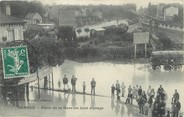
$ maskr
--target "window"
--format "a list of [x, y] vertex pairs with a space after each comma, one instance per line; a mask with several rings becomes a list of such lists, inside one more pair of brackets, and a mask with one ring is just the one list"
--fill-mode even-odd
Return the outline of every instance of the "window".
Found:
[[4, 35], [2, 36], [8, 37], [8, 32], [5, 28], [4, 33]]
[[14, 30], [14, 34], [15, 40], [19, 40], [19, 38], [18, 29], [16, 27]]
[[2, 41], [5, 41], [3, 42], [7, 41], [8, 36], [8, 32], [5, 28], [4, 33], [2, 39]]

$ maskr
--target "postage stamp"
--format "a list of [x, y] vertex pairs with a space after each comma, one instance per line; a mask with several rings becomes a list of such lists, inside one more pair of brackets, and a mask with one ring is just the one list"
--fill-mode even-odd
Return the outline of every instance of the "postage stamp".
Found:
[[3, 48], [1, 49], [2, 53], [3, 69], [4, 75], [4, 79], [13, 78], [21, 77], [26, 76], [30, 74], [29, 69], [29, 63], [27, 47], [25, 46], [16, 46], [18, 47], [13, 47]]

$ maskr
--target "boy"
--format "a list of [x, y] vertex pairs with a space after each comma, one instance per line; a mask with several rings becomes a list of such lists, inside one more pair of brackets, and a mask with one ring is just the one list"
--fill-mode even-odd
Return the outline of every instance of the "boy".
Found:
[[114, 84], [112, 84], [111, 89], [111, 97], [114, 97], [114, 93], [116, 88], [115, 88]]
[[83, 94], [87, 93], [85, 92], [86, 88], [86, 85], [84, 81], [83, 84]]

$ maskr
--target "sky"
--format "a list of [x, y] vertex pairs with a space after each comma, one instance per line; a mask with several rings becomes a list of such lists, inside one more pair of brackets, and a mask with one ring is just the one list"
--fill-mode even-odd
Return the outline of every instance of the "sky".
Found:
[[91, 4], [96, 5], [102, 4], [109, 5], [113, 4], [111, 5], [122, 5], [128, 3], [135, 3], [139, 9], [142, 5], [142, 7], [147, 7], [149, 2], [153, 3], [151, 4], [166, 3], [177, 3], [184, 4], [184, 0], [42, 0], [40, 1], [44, 4], [50, 4], [50, 5], [54, 4], [58, 5], [59, 4], [76, 5], [87, 5]]
[[[137, 6], [137, 8], [143, 7], [147, 7], [149, 2], [153, 3], [151, 4], [166, 3], [179, 3], [184, 5], [184, 0], [35, 0], [37, 1], [41, 1], [43, 4], [54, 5], [52, 4], [57, 5], [61, 4], [66, 5], [90, 5], [88, 4], [97, 5], [103, 4], [106, 5], [121, 5], [129, 3], [135, 3]], [[11, 0], [0, 0], [1, 1], [13, 1]], [[19, 1], [26, 1], [24, 0], [17, 0]], [[27, 0], [30, 1], [34, 1], [32, 0]], [[12, 0], [15, 1], [16, 1], [16, 0]]]

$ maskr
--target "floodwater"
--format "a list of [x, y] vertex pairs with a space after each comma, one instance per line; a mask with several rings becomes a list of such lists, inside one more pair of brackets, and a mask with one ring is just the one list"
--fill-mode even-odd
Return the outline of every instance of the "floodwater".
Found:
[[[148, 64], [124, 64], [109, 62], [105, 62], [83, 63], [79, 63], [67, 60], [66, 60], [62, 66], [54, 68], [54, 79], [55, 83], [53, 84], [57, 84], [58, 80], [62, 80], [63, 76], [66, 75], [69, 79], [69, 85], [71, 89], [71, 85], [70, 80], [73, 74], [78, 79], [76, 87], [78, 91], [82, 91], [82, 84], [85, 80], [87, 87], [86, 91], [90, 93], [90, 82], [94, 77], [97, 84], [96, 89], [96, 94], [104, 95], [106, 96], [110, 96], [111, 94], [111, 85], [116, 83], [116, 80], [119, 80], [120, 84], [124, 82], [126, 86], [126, 92], [127, 94], [127, 89], [129, 85], [134, 86], [138, 85], [142, 86], [143, 90], [147, 92], [149, 85], [157, 91], [158, 87], [162, 85], [167, 95], [167, 99], [166, 101], [167, 107], [171, 107], [171, 99], [174, 93], [174, 90], [177, 89], [180, 95], [180, 101], [182, 105], [184, 105], [184, 73], [181, 69], [181, 71], [163, 71], [165, 70], [158, 71], [154, 71], [148, 68]], [[58, 88], [58, 85], [55, 85], [55, 88]], [[182, 106], [181, 110], [184, 110], [183, 106]], [[61, 87], [63, 88], [63, 84]]]
[[[33, 89], [29, 88], [29, 101], [25, 101], [19, 100], [18, 102], [19, 108], [14, 105], [10, 102], [4, 103], [2, 98], [0, 95], [0, 117], [9, 116], [35, 117], [74, 117], [78, 116], [85, 117], [98, 117], [102, 116], [111, 117], [144, 117], [144, 115], [140, 115], [137, 107], [122, 103], [110, 98], [111, 92], [111, 85], [116, 83], [118, 79], [120, 83], [124, 82], [126, 86], [126, 96], [127, 94], [127, 88], [129, 85], [133, 86], [138, 85], [142, 86], [143, 90], [147, 91], [149, 85], [157, 91], [158, 88], [161, 84], [165, 90], [167, 94], [166, 106], [169, 107], [171, 106], [171, 99], [175, 89], [177, 89], [180, 95], [181, 109], [182, 113], [184, 110], [183, 106], [184, 104], [184, 95], [183, 91], [184, 87], [184, 75], [183, 71], [170, 71], [170, 72], [162, 70], [160, 71], [153, 71], [147, 67], [147, 64], [132, 64], [128, 63], [126, 64], [110, 62], [102, 62], [84, 63], [80, 63], [68, 60], [64, 61], [63, 65], [53, 68], [54, 82], [54, 89], [63, 89], [62, 79], [65, 74], [69, 79], [69, 88], [71, 88], [70, 80], [73, 74], [77, 78], [77, 82], [76, 87], [77, 91], [82, 91], [82, 84], [84, 80], [86, 83], [86, 92], [90, 94], [90, 83], [92, 78], [94, 78], [97, 84], [96, 89], [96, 94], [99, 95], [108, 96], [106, 97], [92, 96], [88, 95], [76, 94], [72, 94], [54, 91], [41, 90], [40, 100], [37, 100], [38, 92], [37, 94], [38, 89], [34, 88]], [[61, 82], [61, 87], [58, 87], [58, 83], [59, 79]], [[36, 85], [35, 81], [29, 86]], [[120, 99], [124, 102], [125, 98]], [[136, 104], [135, 100], [133, 104]], [[151, 116], [149, 113], [149, 117]]]
[[[9, 105], [7, 106], [1, 105], [0, 112], [0, 117], [15, 117], [13, 116], [20, 117], [98, 117], [102, 116], [109, 117], [145, 117], [144, 115], [140, 114], [138, 108], [130, 105], [126, 105], [116, 101], [114, 98], [114, 100], [110, 98], [106, 98], [95, 96], [84, 95], [72, 94], [57, 92], [47, 91], [43, 91], [42, 89], [41, 94], [41, 98], [43, 98], [39, 101], [30, 101], [32, 100], [31, 98], [29, 102], [19, 101], [19, 108]], [[30, 94], [35, 93], [34, 91], [31, 91]], [[26, 105], [27, 109], [23, 109]]]

